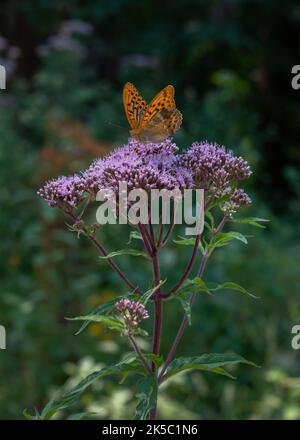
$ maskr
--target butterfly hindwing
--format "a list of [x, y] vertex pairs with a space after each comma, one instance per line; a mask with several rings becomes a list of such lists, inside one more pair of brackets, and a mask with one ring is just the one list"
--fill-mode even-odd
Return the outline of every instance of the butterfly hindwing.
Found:
[[157, 94], [150, 103], [147, 107], [144, 113], [140, 123], [140, 127], [144, 126], [157, 114], [163, 110], [175, 109], [176, 107], [174, 96], [174, 88], [172, 85], [168, 85]]
[[182, 115], [179, 110], [175, 109], [167, 110], [165, 109], [155, 115], [144, 128], [145, 129], [141, 130], [138, 136], [141, 141], [145, 141], [160, 142], [166, 138], [173, 135], [180, 127], [182, 122]]

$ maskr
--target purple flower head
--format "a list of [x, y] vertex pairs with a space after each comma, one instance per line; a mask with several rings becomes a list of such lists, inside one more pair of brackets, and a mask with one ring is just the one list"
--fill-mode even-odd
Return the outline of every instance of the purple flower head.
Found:
[[54, 207], [60, 205], [67, 207], [77, 207], [78, 203], [82, 200], [84, 189], [84, 183], [82, 177], [78, 175], [74, 175], [72, 176], [61, 176], [56, 179], [49, 180], [38, 192], [38, 195], [42, 197], [47, 202], [49, 206]]
[[240, 190], [235, 191], [232, 187], [233, 181], [245, 179], [252, 174], [248, 164], [243, 158], [234, 156], [232, 152], [215, 144], [211, 144], [207, 142], [195, 143], [182, 154], [177, 154], [177, 147], [169, 138], [160, 143], [142, 142], [130, 138], [127, 144], [113, 151], [105, 157], [94, 161], [91, 166], [79, 175], [63, 177], [47, 182], [44, 187], [39, 190], [38, 194], [46, 200], [50, 206], [64, 205], [68, 207], [76, 207], [83, 197], [85, 192], [95, 196], [99, 190], [112, 190], [117, 198], [119, 194], [119, 183], [126, 183], [128, 191], [135, 189], [143, 189], [147, 191], [153, 189], [180, 190], [198, 188], [202, 188], [209, 192], [210, 198], [215, 199], [225, 195], [230, 195], [228, 202], [224, 207], [234, 210], [238, 207], [244, 206], [250, 202], [248, 196]]
[[224, 212], [233, 213], [240, 209], [241, 208], [246, 206], [250, 204], [251, 200], [247, 193], [242, 189], [237, 189], [233, 190], [228, 200], [223, 204], [222, 209]]
[[158, 143], [150, 142], [145, 142], [145, 143], [138, 141], [133, 138], [130, 138], [128, 143], [130, 150], [135, 152], [139, 156], [147, 157], [151, 157], [160, 154], [173, 155], [179, 150], [175, 143], [172, 142], [170, 138], [166, 139], [163, 141]]
[[117, 149], [103, 159], [97, 160], [82, 174], [86, 190], [91, 189], [95, 191], [102, 189], [109, 188], [117, 192], [120, 182], [126, 182], [129, 190], [136, 188], [141, 188], [145, 190], [158, 189], [182, 189], [190, 187], [193, 183], [191, 173], [181, 165], [178, 164], [177, 156], [175, 154], [177, 147], [168, 139], [160, 143], [141, 143], [134, 140], [130, 139], [128, 144], [122, 147]]
[[127, 299], [120, 299], [115, 305], [116, 309], [119, 311], [125, 322], [128, 329], [137, 327], [140, 322], [144, 320], [149, 318], [149, 315], [144, 305], [141, 303], [135, 301], [131, 301]]
[[224, 188], [229, 185], [231, 181], [240, 180], [247, 178], [251, 175], [251, 171], [249, 165], [243, 158], [234, 156], [232, 152], [228, 151], [223, 147], [205, 142], [200, 143], [196, 142], [184, 153], [182, 155], [180, 160], [181, 164], [187, 168], [192, 172], [196, 187], [208, 189], [212, 186], [219, 189]]

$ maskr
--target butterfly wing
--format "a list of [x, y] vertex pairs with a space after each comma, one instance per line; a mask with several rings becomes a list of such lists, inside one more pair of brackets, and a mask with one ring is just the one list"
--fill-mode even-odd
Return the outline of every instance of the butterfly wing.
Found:
[[147, 107], [147, 103], [142, 97], [139, 92], [133, 84], [127, 82], [124, 87], [123, 92], [123, 102], [126, 116], [128, 121], [130, 125], [133, 130], [137, 129], [140, 124], [142, 118], [145, 111]]
[[174, 134], [180, 127], [182, 123], [183, 118], [181, 113], [178, 109], [174, 109], [170, 111], [169, 112], [169, 116], [165, 118], [165, 126], [168, 133], [170, 135]]
[[173, 135], [180, 127], [182, 122], [182, 115], [180, 111], [176, 109], [163, 109], [162, 111], [158, 112], [138, 134], [138, 138], [142, 141], [161, 142], [166, 138]]
[[171, 110], [176, 108], [174, 97], [174, 88], [172, 85], [168, 85], [157, 94], [150, 103], [145, 110], [142, 117], [139, 125], [139, 129], [143, 129], [156, 115], [164, 110]]

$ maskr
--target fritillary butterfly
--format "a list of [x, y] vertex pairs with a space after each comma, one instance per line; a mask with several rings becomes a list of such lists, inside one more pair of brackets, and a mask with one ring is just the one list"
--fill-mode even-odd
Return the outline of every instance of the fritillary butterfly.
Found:
[[126, 116], [131, 127], [130, 134], [138, 140], [143, 141], [160, 142], [172, 135], [180, 128], [182, 121], [182, 114], [176, 108], [174, 97], [174, 87], [169, 85], [162, 89], [153, 99], [148, 105], [134, 85], [129, 82], [125, 84], [123, 91], [123, 100]]

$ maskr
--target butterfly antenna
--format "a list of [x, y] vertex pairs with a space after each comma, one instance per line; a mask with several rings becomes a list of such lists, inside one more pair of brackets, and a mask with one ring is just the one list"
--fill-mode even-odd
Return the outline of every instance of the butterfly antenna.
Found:
[[126, 130], [126, 128], [122, 126], [115, 124], [110, 121], [105, 121], [106, 124], [107, 122], [107, 124], [123, 130]]

